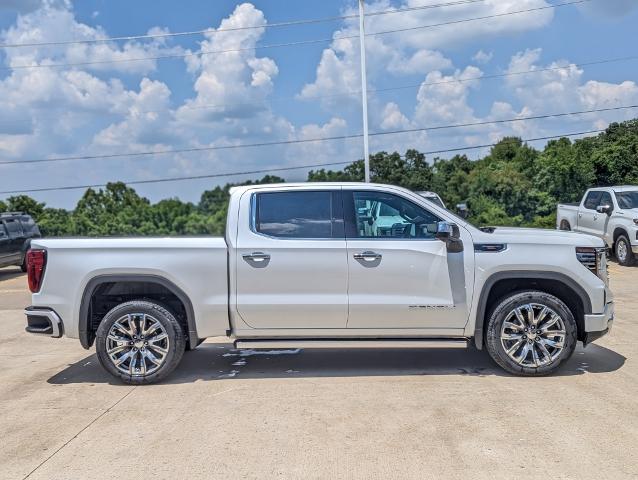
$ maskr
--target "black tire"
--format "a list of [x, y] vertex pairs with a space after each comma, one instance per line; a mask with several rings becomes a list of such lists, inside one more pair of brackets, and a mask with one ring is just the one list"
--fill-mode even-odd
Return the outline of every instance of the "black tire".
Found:
[[26, 253], [23, 258], [23, 260], [20, 266], [22, 272], [27, 272], [27, 260]]
[[[631, 244], [628, 238], [625, 234], [621, 234], [616, 240], [614, 247], [614, 253], [617, 260], [620, 265], [627, 266], [632, 266], [635, 262], [635, 256], [632, 250]], [[625, 253], [623, 256], [623, 248]]]
[[[115, 307], [107, 313], [100, 324], [96, 333], [96, 349], [98, 358], [103, 368], [115, 377], [128, 384], [149, 384], [158, 382], [164, 379], [174, 370], [181, 360], [185, 351], [186, 339], [182, 327], [171, 312], [162, 306], [152, 302], [137, 300], [123, 303]], [[125, 374], [116, 367], [107, 351], [107, 344], [109, 332], [115, 323], [117, 321], [129, 314], [146, 314], [158, 321], [168, 337], [168, 348], [160, 366], [153, 372], [149, 374]]]
[[[512, 294], [502, 299], [493, 311], [489, 319], [486, 334], [486, 343], [489, 354], [496, 363], [509, 373], [521, 376], [541, 376], [553, 373], [566, 361], [571, 357], [575, 349], [577, 340], [577, 324], [571, 311], [561, 300], [554, 296], [540, 291], [525, 291]], [[562, 351], [547, 364], [539, 366], [525, 366], [514, 361], [507, 353], [500, 338], [503, 324], [517, 307], [524, 307], [530, 304], [535, 304], [548, 307], [556, 313], [563, 321], [565, 333]], [[521, 332], [526, 337], [535, 333], [525, 334]], [[542, 326], [542, 320], [537, 324]], [[526, 347], [524, 342], [521, 347]], [[535, 343], [529, 343], [534, 347]]]

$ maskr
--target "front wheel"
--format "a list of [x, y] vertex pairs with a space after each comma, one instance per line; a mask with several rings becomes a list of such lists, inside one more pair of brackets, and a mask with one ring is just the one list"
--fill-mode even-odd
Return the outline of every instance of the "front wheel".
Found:
[[551, 374], [573, 355], [577, 339], [577, 326], [573, 315], [566, 305], [555, 296], [539, 291], [526, 291], [510, 295], [503, 299], [490, 316], [486, 336], [487, 349], [493, 360], [505, 370], [516, 375], [529, 376], [537, 376]]
[[629, 266], [633, 265], [635, 261], [635, 257], [630, 243], [626, 235], [622, 234], [616, 240], [614, 252], [617, 259], [620, 265]]
[[100, 324], [96, 333], [96, 348], [99, 361], [108, 372], [128, 384], [146, 384], [161, 381], [173, 371], [180, 361], [185, 351], [186, 340], [181, 326], [172, 313], [160, 305], [147, 301], [130, 301], [117, 306], [107, 313]]

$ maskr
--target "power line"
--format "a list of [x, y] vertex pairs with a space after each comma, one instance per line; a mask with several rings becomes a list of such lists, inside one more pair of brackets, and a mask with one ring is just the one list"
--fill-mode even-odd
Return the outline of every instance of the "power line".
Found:
[[[336, 37], [262, 45], [232, 49], [183, 53], [113, 60], [85, 61], [87, 62], [41, 64], [31, 65], [20, 65], [5, 67], [0, 67], [0, 71], [7, 70], [15, 70], [41, 68], [55, 68], [98, 65], [125, 63], [144, 61], [180, 58], [197, 57], [207, 55], [212, 55], [257, 50], [316, 44], [358, 38], [358, 35]], [[596, 0], [575, 0], [569, 2], [498, 14], [426, 25], [369, 33], [365, 36], [376, 36], [436, 27], [474, 21], [532, 12], [590, 2]]]
[[[245, 26], [215, 29], [211, 28], [199, 30], [176, 32], [171, 33], [143, 34], [80, 40], [71, 40], [44, 42], [19, 43], [13, 44], [0, 44], [0, 48], [40, 47], [47, 46], [59, 46], [79, 44], [90, 44], [120, 41], [126, 41], [178, 37], [241, 31], [257, 29], [299, 26], [312, 24], [325, 23], [350, 19], [358, 18], [357, 14], [297, 20], [279, 22], [255, 26]], [[485, 0], [460, 0], [452, 2], [429, 5], [425, 5], [396, 9], [392, 9], [368, 13], [366, 16], [378, 16], [445, 7], [472, 4], [485, 2]]]
[[[567, 65], [534, 69], [496, 74], [481, 75], [445, 80], [404, 85], [392, 87], [373, 89], [368, 89], [368, 93], [380, 93], [447, 84], [486, 80], [531, 74], [541, 73], [560, 70], [605, 64], [637, 60], [638, 56], [628, 56], [578, 63], [571, 63]], [[234, 103], [210, 104], [195, 106], [190, 106], [184, 105], [176, 108], [179, 110], [183, 109], [190, 110], [201, 110], [237, 106], [247, 106], [254, 105], [255, 102], [238, 102]], [[360, 95], [361, 90], [352, 90], [332, 94], [307, 96], [301, 97], [302, 100], [315, 100]], [[293, 96], [282, 96], [269, 99], [270, 102], [293, 100], [301, 99], [298, 95]], [[161, 113], [164, 111], [156, 110], [142, 110], [138, 113]]]
[[[181, 149], [172, 149], [149, 151], [62, 157], [19, 160], [1, 161], [0, 165], [39, 163], [52, 163], [64, 161], [87, 160], [132, 157], [172, 154], [236, 149], [301, 144], [328, 141], [345, 140], [357, 138], [361, 138], [362, 134], [345, 135], [307, 139], [265, 142], [246, 144], [224, 145], [205, 147], [197, 147]], [[628, 105], [579, 111], [548, 114], [514, 118], [434, 126], [369, 133], [370, 136], [381, 136], [410, 133], [490, 125], [569, 116], [638, 108], [638, 105]]]
[[[161, 179], [130, 181], [124, 183], [127, 185], [135, 185], [161, 183], [180, 181], [208, 179], [258, 174], [266, 174], [271, 173], [316, 168], [352, 164], [352, 161], [345, 161], [341, 162], [336, 162], [313, 164], [298, 166], [264, 169], [236, 172], [189, 176], [161, 178]], [[89, 184], [85, 185], [53, 187], [27, 189], [23, 190], [5, 191], [0, 192], [0, 195], [6, 195], [26, 193], [71, 190], [106, 187], [108, 184]], [[521, 139], [522, 142], [529, 142], [586, 135], [606, 131], [602, 129], [593, 130], [526, 139]], [[471, 150], [496, 146], [498, 143], [488, 144], [458, 148], [420, 152], [425, 155]]]

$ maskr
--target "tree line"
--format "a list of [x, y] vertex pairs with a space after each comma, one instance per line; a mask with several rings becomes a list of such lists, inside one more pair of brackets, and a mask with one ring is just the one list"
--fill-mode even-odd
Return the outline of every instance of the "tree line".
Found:
[[[428, 163], [424, 154], [414, 149], [407, 150], [405, 154], [381, 152], [372, 155], [370, 161], [372, 182], [398, 185], [415, 191], [428, 190], [438, 193], [451, 209], [458, 203], [467, 203], [470, 214], [469, 221], [478, 226], [493, 225], [555, 227], [556, 203], [579, 201], [584, 191], [591, 186], [627, 184], [638, 184], [638, 119], [614, 124], [598, 135], [573, 141], [567, 138], [552, 140], [541, 150], [530, 147], [517, 137], [506, 137], [492, 147], [489, 154], [479, 160], [471, 160], [462, 154], [446, 159], [435, 157]], [[231, 183], [204, 191], [198, 203], [184, 202], [176, 198], [165, 199], [153, 204], [120, 181], [100, 189], [88, 189], [73, 210], [51, 208], [26, 195], [13, 196], [0, 203], [0, 211], [24, 211], [34, 216], [44, 236], [202, 235], [223, 235]], [[340, 170], [315, 170], [308, 173], [307, 181], [364, 181], [364, 160], [359, 160]], [[259, 184], [285, 182], [281, 177], [269, 175], [247, 184]]]

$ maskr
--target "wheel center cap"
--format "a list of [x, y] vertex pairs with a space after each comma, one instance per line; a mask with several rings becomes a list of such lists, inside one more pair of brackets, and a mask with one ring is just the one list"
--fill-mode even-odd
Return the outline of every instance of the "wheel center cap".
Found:
[[140, 340], [137, 340], [134, 344], [135, 348], [140, 349], [144, 346], [144, 341]]

